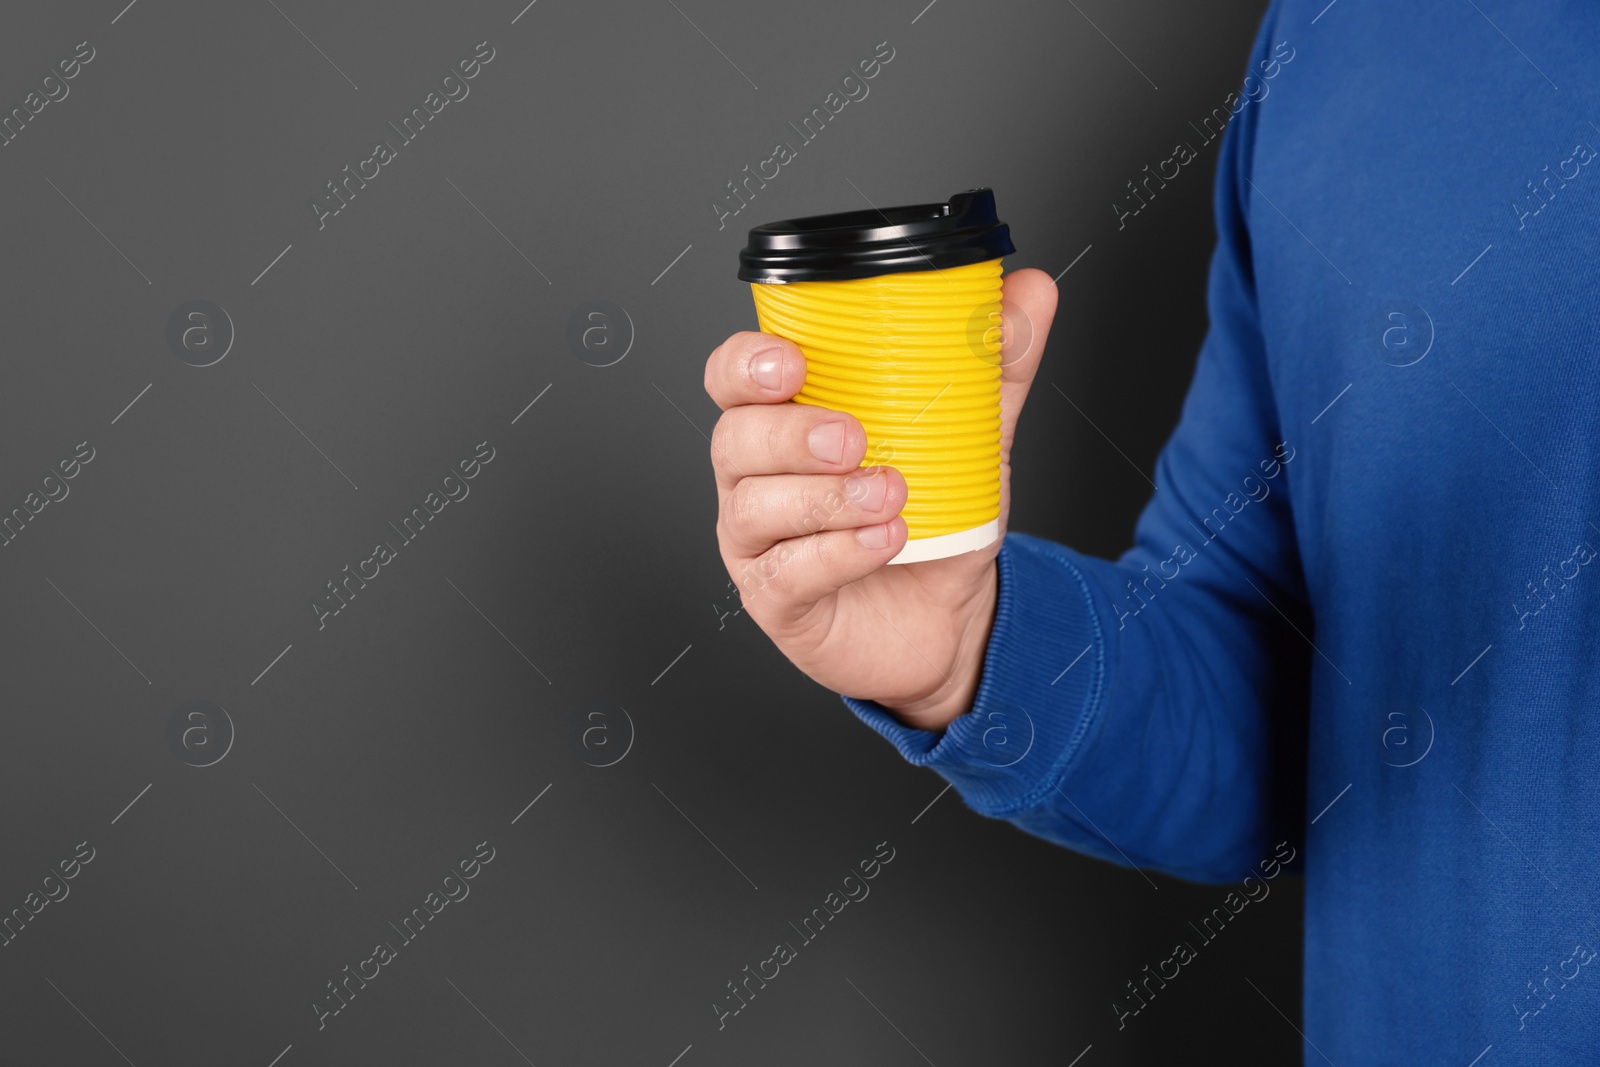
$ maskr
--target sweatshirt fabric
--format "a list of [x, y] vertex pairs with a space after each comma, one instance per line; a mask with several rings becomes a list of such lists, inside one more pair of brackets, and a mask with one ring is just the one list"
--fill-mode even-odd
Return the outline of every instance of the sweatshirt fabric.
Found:
[[[1000, 550], [998, 607], [974, 706], [938, 734], [903, 727], [871, 701], [844, 700], [910, 762], [936, 770], [974, 810], [1093, 857], [1200, 882], [1235, 883], [1292, 853], [1306, 881], [1303, 1022], [1306, 1062], [1393, 1065], [1499, 1063], [1600, 1062], [1600, 534], [1600, 66], [1600, 6], [1545, 0], [1435, 0], [1391, 4], [1282, 0], [1268, 8], [1240, 90], [1176, 136], [1112, 209], [1123, 228], [1149, 223], [1166, 187], [1215, 156], [1216, 245], [1208, 277], [1209, 327], [1178, 425], [1160, 455], [1132, 548], [1113, 562], [1014, 531]], [[1107, 1008], [1120, 1027], [1139, 1002], [1125, 996]]]

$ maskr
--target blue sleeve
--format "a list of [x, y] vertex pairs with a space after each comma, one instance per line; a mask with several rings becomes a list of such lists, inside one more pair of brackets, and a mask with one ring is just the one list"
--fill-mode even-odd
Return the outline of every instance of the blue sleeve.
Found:
[[[1283, 738], [1303, 729], [1310, 661], [1285, 621], [1310, 633], [1289, 500], [1295, 448], [1280, 426], [1259, 325], [1246, 211], [1256, 103], [1244, 106], [1224, 130], [1214, 199], [1218, 241], [1209, 272], [1209, 328], [1177, 428], [1158, 457], [1155, 494], [1140, 515], [1133, 548], [1115, 562], [1093, 558], [1048, 541], [1012, 532], [999, 551], [997, 610], [973, 707], [939, 734], [903, 727], [875, 703], [845, 697], [846, 704], [914, 764], [931, 767], [955, 786], [970, 808], [1085, 854], [1199, 881], [1235, 881], [1271, 852], [1279, 825], [1298, 825], [1303, 781], [1284, 778]], [[1251, 70], [1270, 54], [1275, 4], [1256, 39]]]

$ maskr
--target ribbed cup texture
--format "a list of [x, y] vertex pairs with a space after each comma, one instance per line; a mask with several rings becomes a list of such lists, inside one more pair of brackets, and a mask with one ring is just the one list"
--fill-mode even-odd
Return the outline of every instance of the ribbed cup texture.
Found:
[[845, 281], [810, 281], [778, 285], [752, 284], [760, 329], [796, 342], [807, 360], [806, 380], [795, 401], [849, 412], [862, 422], [869, 442], [863, 466], [890, 465], [905, 475], [909, 496], [902, 513], [912, 540], [971, 530], [998, 518], [1000, 502], [1001, 259], [971, 265]]

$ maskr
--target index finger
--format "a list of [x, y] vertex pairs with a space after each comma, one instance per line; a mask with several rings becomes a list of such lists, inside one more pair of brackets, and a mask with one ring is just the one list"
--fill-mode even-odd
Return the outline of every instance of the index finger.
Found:
[[704, 384], [707, 394], [723, 410], [749, 404], [769, 404], [788, 400], [798, 392], [805, 380], [805, 359], [796, 344], [778, 336], [750, 331], [743, 331], [733, 335], [713, 351], [707, 361]]

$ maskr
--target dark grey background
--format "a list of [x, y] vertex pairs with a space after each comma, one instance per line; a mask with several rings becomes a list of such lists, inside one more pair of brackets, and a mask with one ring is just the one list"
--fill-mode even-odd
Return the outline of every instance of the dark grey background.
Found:
[[[711, 347], [755, 318], [734, 257], [749, 224], [803, 214], [937, 199], [990, 184], [1020, 250], [1007, 264], [1062, 272], [1060, 314], [1017, 444], [1013, 527], [1113, 555], [1125, 545], [1202, 339], [1213, 149], [1119, 233], [1111, 203], [1238, 82], [1261, 2], [743, 4], [723, 0], [352, 4], [108, 0], [91, 4], [10, 4], [0, 16], [0, 111], [9, 111], [84, 39], [96, 56], [0, 155], [6, 356], [0, 400], [0, 513], [18, 505], [83, 440], [96, 457], [0, 554], [6, 725], [0, 757], [0, 914], [9, 913], [83, 840], [96, 857], [0, 954], [0, 1061], [33, 1064], [579, 1064], [1056, 1063], [1103, 1064], [1298, 1059], [1294, 1031], [1245, 981], [1298, 1015], [1300, 890], [1287, 880], [1120, 1033], [1110, 1003], [1225, 893], [1095, 863], [968, 812], [934, 775], [912, 768], [780, 656], [737, 609], [716, 549], [702, 369]], [[485, 39], [496, 52], [470, 87], [320, 232], [308, 203]], [[883, 840], [896, 858], [799, 958], [720, 1033], [711, 1004]], [[497, 851], [471, 888], [319, 1032], [312, 1004], [483, 840]], [[709, 205], [884, 40], [896, 55], [854, 102], [722, 231]], [[322, 631], [310, 604], [485, 439], [495, 460]], [[179, 361], [165, 339], [169, 313], [194, 298], [222, 306], [238, 333], [225, 359], [201, 369]], [[625, 308], [637, 338], [615, 366], [589, 366], [566, 343], [569, 317], [593, 299]], [[194, 699], [224, 707], [237, 735], [221, 761], [195, 768], [168, 743], [174, 709]]]

